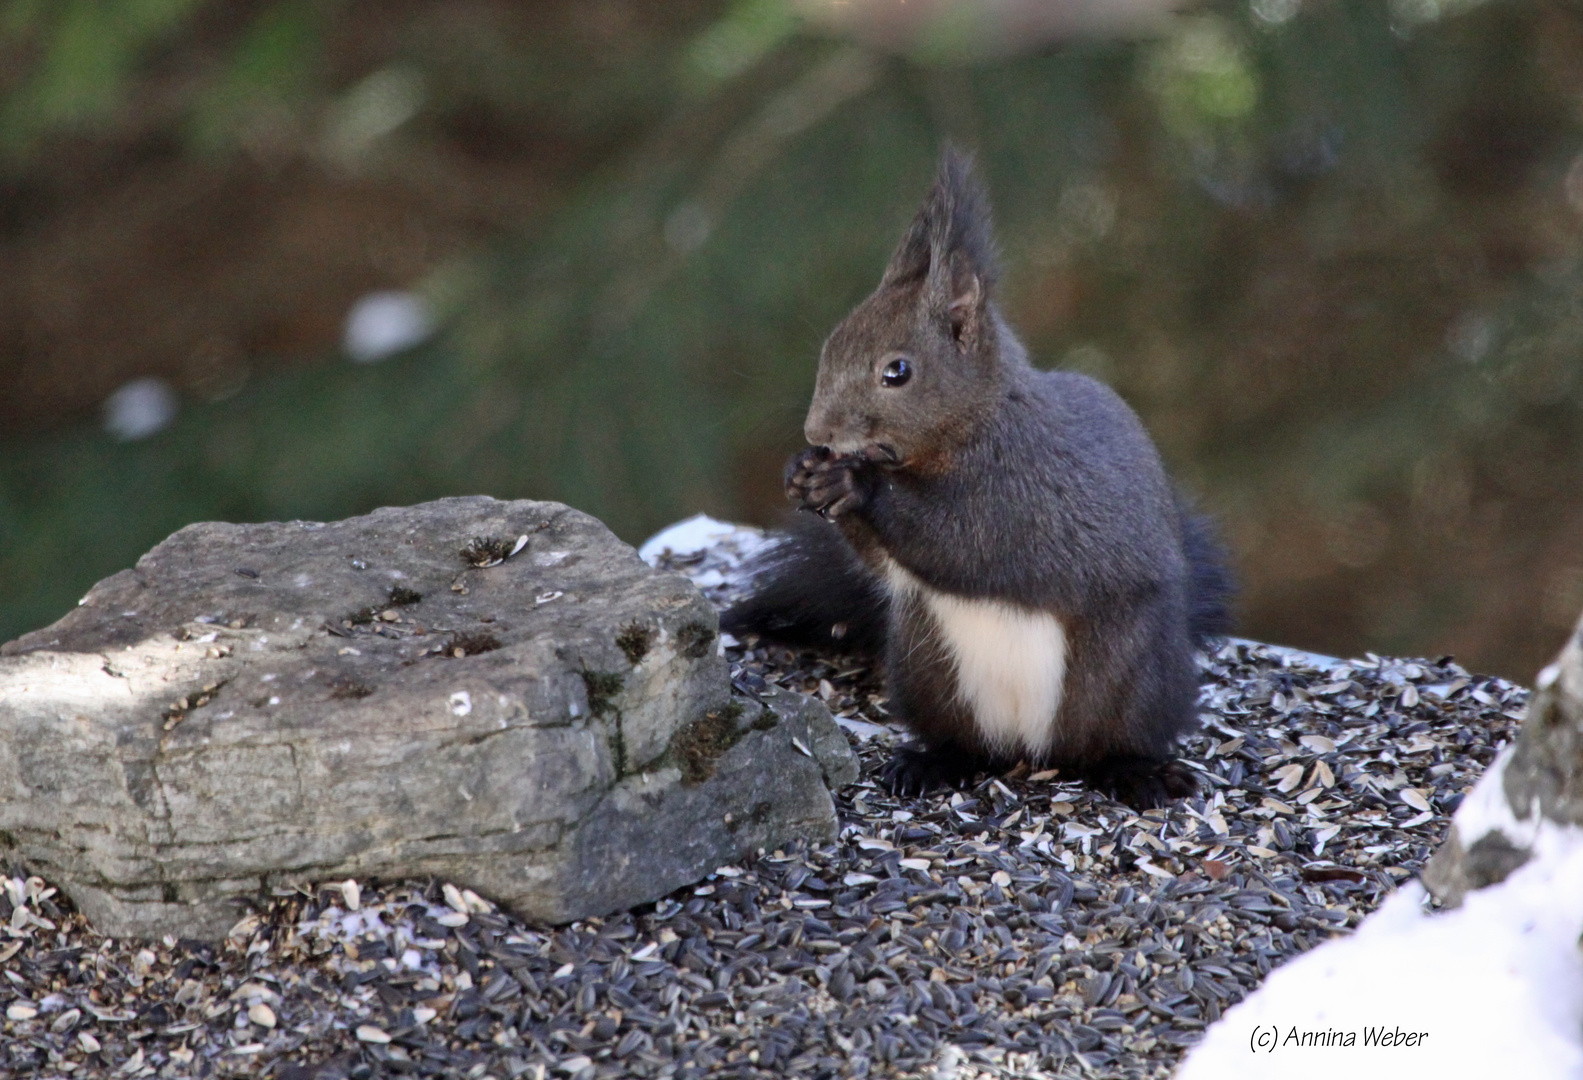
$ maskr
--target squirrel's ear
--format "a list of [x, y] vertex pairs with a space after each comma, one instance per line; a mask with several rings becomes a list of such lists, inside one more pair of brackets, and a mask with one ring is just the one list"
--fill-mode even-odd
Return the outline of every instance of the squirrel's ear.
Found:
[[903, 284], [921, 280], [927, 276], [930, 266], [930, 233], [929, 216], [930, 204], [926, 203], [920, 210], [889, 261], [882, 278], [882, 286]]
[[998, 270], [987, 196], [973, 174], [970, 158], [948, 144], [942, 153], [934, 185], [888, 265], [881, 284], [894, 285], [920, 281], [924, 283], [924, 301], [934, 311], [951, 320], [954, 332], [963, 325], [958, 316], [981, 311]]
[[953, 300], [947, 305], [946, 314], [953, 339], [965, 347], [972, 347], [976, 342], [983, 323], [986, 297], [980, 277], [976, 274], [968, 273], [965, 281], [958, 286], [959, 291]]

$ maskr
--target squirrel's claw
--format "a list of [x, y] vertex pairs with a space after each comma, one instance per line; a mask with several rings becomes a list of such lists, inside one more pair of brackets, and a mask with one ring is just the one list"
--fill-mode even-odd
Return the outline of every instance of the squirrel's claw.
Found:
[[1197, 789], [1197, 779], [1190, 767], [1175, 759], [1153, 759], [1141, 757], [1122, 756], [1103, 761], [1087, 769], [1085, 779], [1095, 788], [1140, 811], [1169, 805], [1172, 801], [1193, 795]]
[[820, 514], [828, 520], [836, 518], [857, 507], [862, 501], [859, 492], [854, 489], [848, 491], [833, 502], [820, 509]]
[[900, 796], [923, 795], [942, 786], [959, 786], [979, 772], [994, 769], [994, 763], [976, 754], [956, 748], [933, 748], [914, 741], [895, 748], [890, 759], [881, 767], [880, 778], [884, 786], [894, 794]]

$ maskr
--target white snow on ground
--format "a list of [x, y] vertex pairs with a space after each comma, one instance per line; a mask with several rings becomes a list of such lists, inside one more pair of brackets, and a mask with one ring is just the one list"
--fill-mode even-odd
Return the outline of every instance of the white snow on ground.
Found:
[[677, 556], [685, 556], [717, 547], [725, 540], [733, 540], [737, 554], [744, 557], [768, 542], [761, 530], [717, 520], [702, 513], [667, 527], [647, 540], [639, 549], [639, 556], [651, 565], [655, 565], [666, 550]]
[[1274, 971], [1259, 990], [1224, 1015], [1177, 1071], [1177, 1080], [1237, 1080], [1264, 1077], [1358, 1080], [1413, 1077], [1545, 1080], [1583, 1077], [1583, 957], [1578, 944], [1583, 925], [1583, 830], [1540, 820], [1537, 812], [1519, 824], [1501, 796], [1505, 757], [1487, 772], [1454, 819], [1466, 844], [1495, 826], [1515, 839], [1532, 837], [1534, 857], [1500, 884], [1469, 892], [1460, 908], [1432, 915], [1421, 908], [1425, 891], [1415, 882], [1402, 888], [1349, 937], [1328, 943]]
[[1527, 817], [1519, 819], [1513, 811], [1504, 791], [1504, 773], [1516, 747], [1507, 747], [1498, 756], [1471, 792], [1466, 796], [1453, 818], [1456, 830], [1465, 849], [1489, 833], [1498, 832], [1513, 846], [1520, 849], [1532, 848], [1546, 823], [1536, 810]]

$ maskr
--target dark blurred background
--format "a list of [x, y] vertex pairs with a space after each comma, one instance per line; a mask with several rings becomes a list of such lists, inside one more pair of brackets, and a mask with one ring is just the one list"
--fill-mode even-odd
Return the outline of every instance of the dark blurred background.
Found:
[[95, 582], [191, 520], [331, 519], [448, 494], [557, 498], [600, 516], [629, 541], [696, 511], [766, 523], [780, 510], [779, 464], [797, 445], [821, 337], [870, 288], [926, 185], [945, 136], [976, 151], [995, 198], [1008, 266], [1001, 300], [1042, 364], [1082, 369], [1112, 382], [1143, 415], [1176, 473], [1222, 521], [1244, 583], [1244, 632], [1325, 652], [1452, 653], [1469, 666], [1526, 680], [1555, 651], [1583, 599], [1583, 3], [1550, 0], [1255, 0], [1174, 5], [1165, 0], [535, 0], [0, 0], [0, 641], [58, 618]]

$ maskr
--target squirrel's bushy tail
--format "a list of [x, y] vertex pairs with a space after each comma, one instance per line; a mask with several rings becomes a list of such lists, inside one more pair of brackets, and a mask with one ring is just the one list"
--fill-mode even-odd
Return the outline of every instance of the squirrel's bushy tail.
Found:
[[863, 564], [834, 526], [813, 514], [799, 514], [782, 533], [774, 546], [752, 560], [748, 568], [753, 580], [753, 592], [721, 614], [721, 630], [734, 635], [753, 633], [787, 644], [841, 649], [877, 655], [883, 651], [889, 599], [881, 581]]
[[1195, 512], [1183, 502], [1181, 509], [1183, 548], [1189, 570], [1189, 632], [1196, 647], [1203, 648], [1209, 639], [1227, 634], [1233, 627], [1231, 604], [1235, 591], [1235, 583], [1227, 562], [1227, 554], [1209, 517]]

